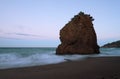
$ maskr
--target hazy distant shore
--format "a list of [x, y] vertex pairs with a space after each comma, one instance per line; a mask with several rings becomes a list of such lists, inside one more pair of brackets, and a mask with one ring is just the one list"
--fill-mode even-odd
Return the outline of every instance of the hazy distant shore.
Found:
[[1, 69], [0, 72], [0, 79], [120, 79], [120, 56], [116, 57], [98, 57], [88, 58], [84, 60], [71, 61], [57, 64], [46, 65], [44, 66], [28, 67], [21, 68], [7, 69]]

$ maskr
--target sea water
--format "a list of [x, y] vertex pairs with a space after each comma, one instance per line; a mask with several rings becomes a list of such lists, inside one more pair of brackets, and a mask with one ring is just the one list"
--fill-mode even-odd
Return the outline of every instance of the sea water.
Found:
[[56, 55], [55, 52], [56, 48], [0, 48], [0, 69], [15, 68], [21, 67], [36, 66], [51, 64], [54, 64], [67, 61], [68, 60], [74, 60], [72, 61], [79, 59], [84, 59], [88, 57], [94, 57], [109, 56], [120, 56], [120, 48], [102, 48], [100, 49], [101, 53], [100, 54], [86, 55]]

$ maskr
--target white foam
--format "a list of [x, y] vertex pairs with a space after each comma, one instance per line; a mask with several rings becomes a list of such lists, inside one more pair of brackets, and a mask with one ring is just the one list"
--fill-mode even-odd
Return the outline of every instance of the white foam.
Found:
[[37, 54], [30, 55], [26, 57], [20, 57], [19, 55], [13, 54], [1, 54], [0, 57], [0, 69], [12, 68], [17, 67], [33, 66], [40, 65], [50, 64], [64, 62], [64, 60], [65, 62], [64, 57], [51, 54], [43, 54], [35, 53]]
[[64, 59], [76, 60], [80, 58], [83, 58], [83, 56], [77, 55], [68, 55], [62, 56], [56, 55], [52, 53], [44, 53], [40, 54], [42, 53], [37, 53], [29, 55], [30, 56], [23, 57], [18, 54], [10, 53], [12, 54], [8, 53], [10, 54], [0, 54], [0, 69], [12, 68], [19, 67], [33, 66], [40, 65], [53, 64], [62, 62], [67, 61]]
[[39, 54], [39, 52], [35, 53], [30, 53], [29, 55], [25, 56], [21, 55], [23, 54], [17, 53], [1, 53], [0, 56], [0, 69], [12, 68], [19, 67], [34, 66], [40, 65], [53, 64], [68, 61], [66, 60], [71, 60], [73, 61], [79, 59], [83, 59], [87, 57], [93, 57], [108, 56], [120, 56], [120, 49], [101, 49], [101, 53], [100, 54], [92, 55], [55, 55], [55, 51], [43, 53], [40, 52]]

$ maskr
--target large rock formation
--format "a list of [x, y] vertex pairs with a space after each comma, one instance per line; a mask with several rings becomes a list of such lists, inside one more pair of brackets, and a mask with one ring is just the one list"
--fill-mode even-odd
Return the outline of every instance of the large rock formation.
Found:
[[80, 14], [74, 16], [74, 18], [72, 18], [70, 22], [65, 25], [60, 31], [60, 39], [61, 43], [56, 50], [56, 54], [95, 54], [99, 53], [99, 46], [97, 44], [97, 39], [95, 31], [93, 27], [92, 21], [94, 20], [90, 15], [86, 14], [85, 14], [82, 12], [78, 13]]

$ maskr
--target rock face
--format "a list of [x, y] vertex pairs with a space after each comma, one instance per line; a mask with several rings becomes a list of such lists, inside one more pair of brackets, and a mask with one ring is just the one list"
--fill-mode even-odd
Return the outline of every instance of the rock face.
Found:
[[99, 50], [99, 46], [97, 44], [97, 39], [95, 31], [93, 27], [92, 21], [94, 20], [90, 15], [86, 14], [85, 14], [82, 12], [78, 13], [80, 14], [74, 16], [74, 18], [72, 18], [70, 22], [65, 25], [60, 31], [60, 39], [61, 43], [56, 50], [56, 54], [62, 55], [63, 54], [96, 54], [100, 53]]

